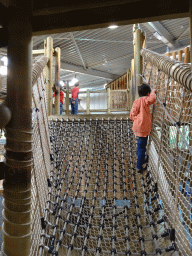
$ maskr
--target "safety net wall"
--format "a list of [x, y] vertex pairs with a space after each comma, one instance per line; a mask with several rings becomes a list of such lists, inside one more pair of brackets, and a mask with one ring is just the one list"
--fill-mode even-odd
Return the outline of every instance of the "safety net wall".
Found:
[[39, 245], [41, 237], [41, 224], [40, 219], [44, 214], [46, 203], [48, 196], [48, 192], [47, 179], [50, 174], [50, 141], [49, 134], [46, 98], [46, 84], [43, 77], [43, 69], [47, 61], [45, 57], [37, 61], [33, 67], [32, 87], [32, 121], [33, 133], [32, 137], [33, 141], [32, 147], [33, 153], [33, 158], [32, 179], [31, 177], [32, 187], [31, 193], [32, 197], [31, 216], [31, 223], [32, 221], [31, 230], [31, 255], [38, 255]]
[[129, 102], [128, 95], [129, 95], [127, 90], [111, 90], [110, 93], [110, 105], [111, 111], [120, 111], [129, 110]]
[[149, 164], [154, 181], [158, 183], [160, 198], [164, 207], [165, 218], [170, 226], [175, 228], [176, 244], [181, 255], [191, 255], [192, 249], [192, 146], [192, 112], [191, 114], [192, 104], [191, 77], [191, 64], [184, 64], [159, 55], [143, 49], [142, 54], [144, 58], [144, 66], [143, 70], [144, 80], [150, 83], [151, 87], [157, 90], [157, 100], [153, 108], [153, 122], [152, 133], [150, 139], [149, 153], [150, 157], [150, 164]]
[[173, 230], [169, 228], [164, 218], [164, 211], [158, 195], [158, 185], [154, 182], [150, 170], [141, 175], [136, 173], [136, 148], [135, 137], [132, 131], [132, 122], [128, 119], [107, 118], [97, 119], [71, 119], [51, 120], [49, 124], [51, 145], [51, 173], [48, 182], [49, 191], [45, 209], [45, 216], [41, 220], [42, 231], [39, 249], [39, 255], [60, 255], [73, 256], [88, 255], [92, 256], [117, 255], [133, 255], [137, 256], [142, 255], [171, 255], [175, 250], [174, 238]]

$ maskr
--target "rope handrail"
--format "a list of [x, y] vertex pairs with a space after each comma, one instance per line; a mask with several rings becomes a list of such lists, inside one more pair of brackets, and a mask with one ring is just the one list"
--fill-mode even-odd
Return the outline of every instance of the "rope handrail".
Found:
[[[32, 68], [32, 86], [34, 86], [37, 81], [37, 80], [40, 76], [48, 61], [48, 58], [44, 56], [42, 56], [39, 60], [35, 62]], [[0, 99], [6, 99], [7, 93], [7, 87], [3, 88], [0, 92]]]
[[153, 65], [164, 72], [168, 75], [170, 75], [175, 81], [179, 83], [187, 89], [187, 90], [192, 91], [192, 79], [191, 64], [189, 63], [185, 64], [179, 61], [170, 59], [169, 57], [164, 56], [164, 55], [153, 52], [147, 49], [142, 49], [140, 53], [141, 53], [141, 55]]
[[48, 61], [48, 58], [46, 56], [42, 56], [38, 61], [37, 60], [33, 66], [32, 71], [32, 86], [34, 86], [37, 81], [37, 80], [40, 76]]

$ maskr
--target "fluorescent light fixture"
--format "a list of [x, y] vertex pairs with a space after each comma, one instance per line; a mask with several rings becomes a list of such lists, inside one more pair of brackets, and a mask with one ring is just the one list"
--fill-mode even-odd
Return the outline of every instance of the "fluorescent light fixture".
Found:
[[62, 86], [66, 85], [65, 84], [62, 80], [58, 83]]
[[4, 62], [4, 66], [7, 66], [8, 64], [8, 58], [5, 56], [0, 59]]
[[7, 67], [5, 66], [1, 66], [0, 69], [0, 73], [2, 76], [6, 76], [7, 74]]
[[78, 79], [77, 78], [73, 78], [69, 83], [69, 86], [74, 86], [78, 81]]
[[111, 25], [107, 28], [114, 29], [118, 27], [119, 26], [114, 24], [112, 25]]

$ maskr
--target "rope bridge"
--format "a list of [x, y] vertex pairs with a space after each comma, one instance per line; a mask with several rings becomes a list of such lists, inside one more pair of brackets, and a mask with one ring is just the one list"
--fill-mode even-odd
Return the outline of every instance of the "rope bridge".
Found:
[[[136, 173], [136, 140], [132, 130], [132, 123], [128, 118], [120, 117], [111, 118], [111, 117], [79, 119], [75, 118], [48, 120], [46, 106], [46, 82], [43, 77], [43, 70], [48, 59], [43, 58], [36, 63], [33, 69], [33, 142], [32, 199], [32, 208], [31, 215], [32, 219], [31, 256], [50, 255], [82, 256], [127, 255], [143, 256], [148, 255], [191, 255], [192, 244], [191, 197], [192, 175], [191, 164], [191, 87], [189, 65], [183, 65], [143, 49], [144, 62], [143, 76], [152, 86], [158, 90], [158, 100], [153, 108], [153, 126], [148, 151], [150, 158], [148, 169], [143, 175]], [[25, 213], [18, 213], [19, 221], [25, 219]], [[5, 207], [6, 218], [10, 217]], [[163, 70], [164, 65], [167, 69]]]

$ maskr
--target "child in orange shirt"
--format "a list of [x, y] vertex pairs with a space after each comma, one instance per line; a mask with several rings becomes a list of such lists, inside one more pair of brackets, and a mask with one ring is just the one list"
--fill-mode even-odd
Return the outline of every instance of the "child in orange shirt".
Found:
[[150, 134], [152, 126], [150, 110], [150, 105], [152, 105], [156, 100], [156, 96], [155, 91], [154, 89], [151, 93], [151, 87], [147, 84], [141, 84], [138, 88], [138, 93], [140, 97], [140, 98], [134, 101], [133, 104], [130, 114], [130, 117], [133, 122], [133, 126], [132, 129], [134, 132], [135, 136], [139, 137], [137, 145], [137, 170], [139, 173], [143, 173], [143, 171], [147, 168], [143, 168], [143, 164], [148, 162], [148, 156], [149, 155], [145, 156], [148, 137]]

